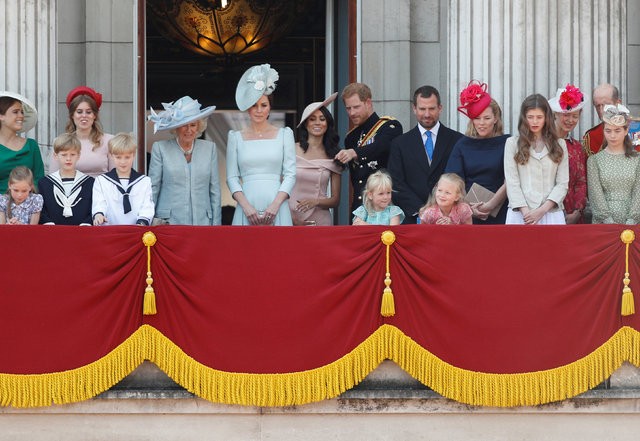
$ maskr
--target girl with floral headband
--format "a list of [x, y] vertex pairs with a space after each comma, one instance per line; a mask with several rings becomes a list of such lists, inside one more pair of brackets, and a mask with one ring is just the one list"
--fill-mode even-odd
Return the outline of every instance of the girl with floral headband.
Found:
[[292, 130], [287, 127], [279, 128], [270, 123], [268, 119], [273, 100], [272, 93], [275, 89], [279, 74], [267, 64], [252, 67], [245, 72], [239, 82], [236, 91], [236, 102], [240, 111], [247, 111], [249, 118], [249, 125], [240, 131], [231, 130], [228, 135], [226, 168], [227, 172], [227, 184], [237, 204], [232, 225], [292, 225], [292, 218], [287, 201], [295, 184], [296, 172], [296, 161], [295, 144]]
[[604, 138], [603, 149], [595, 155], [590, 156], [587, 162], [587, 179], [589, 194], [593, 215], [593, 223], [601, 223], [636, 224], [640, 223], [640, 157], [633, 147], [628, 134], [631, 119], [629, 110], [621, 104], [607, 105], [603, 108]]
[[566, 195], [569, 180], [568, 155], [565, 141], [558, 138], [553, 123], [553, 115], [547, 99], [538, 93], [527, 97], [522, 103], [518, 125], [519, 135], [508, 138], [506, 142], [504, 159], [505, 179], [509, 204], [506, 220], [506, 224], [522, 224], [526, 225], [547, 224], [565, 224], [563, 201]]
[[477, 194], [476, 189], [481, 187], [494, 193], [492, 197], [481, 202], [471, 204], [474, 224], [505, 224], [507, 207], [506, 198], [506, 188], [504, 180], [504, 151], [505, 143], [509, 135], [503, 135], [502, 113], [499, 104], [487, 93], [487, 84], [473, 79], [460, 94], [460, 105], [457, 110], [467, 116], [469, 120], [465, 136], [456, 143], [450, 156], [446, 167], [445, 172], [458, 174], [465, 181], [465, 189], [467, 193]]
[[567, 144], [569, 167], [569, 185], [566, 197], [563, 202], [565, 213], [565, 219], [567, 224], [583, 223], [583, 212], [586, 206], [587, 196], [586, 169], [586, 154], [580, 141], [572, 137], [571, 133], [579, 122], [582, 110], [586, 103], [584, 95], [579, 88], [567, 83], [566, 88], [558, 89], [555, 96], [548, 101], [555, 117], [555, 127], [559, 137], [563, 138]]

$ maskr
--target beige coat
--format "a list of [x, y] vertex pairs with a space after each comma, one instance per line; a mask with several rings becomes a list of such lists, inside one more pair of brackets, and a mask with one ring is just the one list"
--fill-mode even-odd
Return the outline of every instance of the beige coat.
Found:
[[525, 165], [517, 164], [514, 158], [517, 151], [517, 142], [518, 136], [513, 136], [507, 139], [505, 146], [504, 164], [505, 180], [510, 209], [516, 210], [524, 206], [535, 209], [542, 205], [547, 199], [556, 203], [558, 207], [549, 211], [563, 210], [562, 202], [567, 194], [569, 180], [568, 153], [565, 141], [561, 138], [559, 142], [563, 151], [563, 157], [559, 164], [552, 161], [546, 145], [540, 154], [536, 154], [532, 148], [529, 160]]

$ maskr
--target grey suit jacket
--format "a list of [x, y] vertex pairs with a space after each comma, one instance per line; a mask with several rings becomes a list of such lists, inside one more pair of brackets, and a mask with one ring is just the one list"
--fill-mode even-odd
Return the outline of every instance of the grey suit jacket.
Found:
[[216, 147], [213, 142], [197, 139], [195, 143], [190, 164], [186, 162], [183, 152], [175, 139], [153, 143], [149, 173], [152, 184], [153, 197], [156, 208], [155, 217], [168, 220], [170, 224], [187, 225], [221, 225], [221, 198]]

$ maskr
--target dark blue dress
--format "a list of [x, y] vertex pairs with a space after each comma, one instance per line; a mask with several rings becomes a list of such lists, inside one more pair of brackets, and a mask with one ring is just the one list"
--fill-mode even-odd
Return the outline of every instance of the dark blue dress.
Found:
[[[465, 180], [466, 191], [470, 190], [471, 184], [476, 183], [495, 193], [504, 183], [504, 150], [506, 139], [511, 135], [503, 135], [491, 138], [472, 138], [464, 136], [456, 143], [450, 156], [445, 171], [449, 173], [456, 173]], [[505, 224], [508, 205], [506, 200], [496, 218], [489, 216], [485, 222], [473, 217], [473, 224]]]

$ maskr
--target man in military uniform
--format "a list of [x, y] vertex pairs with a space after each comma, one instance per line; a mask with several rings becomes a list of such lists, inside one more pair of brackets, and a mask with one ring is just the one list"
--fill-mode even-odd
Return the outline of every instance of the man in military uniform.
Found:
[[[605, 105], [613, 105], [621, 103], [618, 88], [611, 84], [605, 83], [597, 86], [593, 91], [592, 100], [600, 121], [602, 120], [603, 109]], [[601, 121], [600, 123], [586, 132], [583, 138], [582, 144], [587, 156], [597, 153], [601, 150], [604, 139], [604, 125]]]
[[393, 180], [394, 186], [393, 200], [405, 213], [404, 224], [416, 223], [418, 211], [425, 204], [435, 185], [444, 171], [454, 145], [463, 135], [456, 131], [446, 127], [439, 121], [442, 107], [439, 91], [432, 86], [423, 86], [414, 91], [412, 107], [418, 123], [415, 127], [392, 142], [389, 160], [389, 172]]
[[351, 83], [344, 88], [341, 95], [351, 122], [355, 127], [347, 134], [344, 143], [345, 147], [334, 158], [344, 164], [349, 164], [351, 181], [353, 189], [352, 211], [363, 204], [362, 193], [366, 185], [367, 178], [377, 170], [386, 168], [388, 159], [391, 142], [395, 137], [402, 134], [402, 126], [395, 118], [387, 116], [379, 117], [373, 110], [371, 89], [363, 83]]

